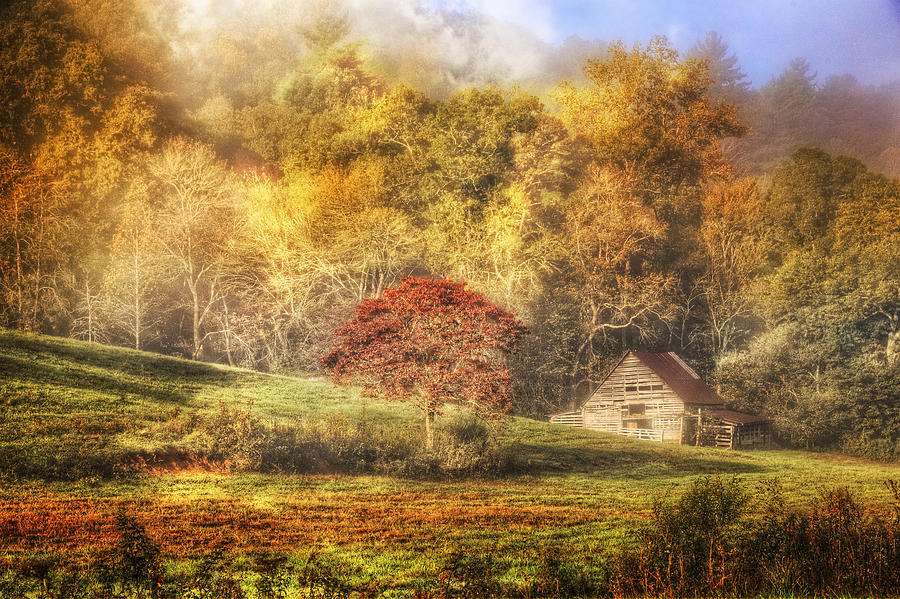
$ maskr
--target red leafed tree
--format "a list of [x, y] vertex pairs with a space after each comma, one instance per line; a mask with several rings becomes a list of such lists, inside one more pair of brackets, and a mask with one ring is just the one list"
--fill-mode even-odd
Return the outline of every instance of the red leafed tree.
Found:
[[467, 405], [486, 417], [508, 412], [510, 405], [510, 379], [504, 359], [527, 330], [514, 316], [489, 302], [483, 295], [466, 289], [464, 283], [408, 277], [397, 288], [386, 288], [380, 297], [363, 300], [357, 307], [355, 317], [335, 332], [336, 342], [331, 352], [322, 358], [321, 364], [339, 384], [353, 383], [362, 385], [369, 392], [380, 391], [388, 399], [413, 401], [425, 414], [427, 449], [433, 449], [433, 418], [448, 403]]

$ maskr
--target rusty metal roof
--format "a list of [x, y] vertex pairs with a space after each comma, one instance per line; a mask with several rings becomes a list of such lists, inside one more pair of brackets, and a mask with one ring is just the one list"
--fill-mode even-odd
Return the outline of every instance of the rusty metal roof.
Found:
[[704, 413], [729, 424], [737, 424], [741, 425], [746, 424], [750, 424], [770, 421], [770, 419], [750, 414], [729, 410], [709, 410], [708, 412], [704, 411]]
[[660, 353], [634, 351], [629, 352], [640, 360], [643, 364], [652, 370], [687, 404], [714, 405], [724, 405], [724, 400], [711, 388], [684, 362], [674, 352]]

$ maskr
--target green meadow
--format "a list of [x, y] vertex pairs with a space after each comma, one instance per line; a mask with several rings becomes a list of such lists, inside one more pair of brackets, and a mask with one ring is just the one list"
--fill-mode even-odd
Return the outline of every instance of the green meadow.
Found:
[[[526, 588], [541, 576], [542, 558], [550, 552], [591, 572], [617, 551], [634, 545], [659, 498], [680, 495], [701, 476], [737, 477], [749, 492], [761, 494], [777, 480], [788, 508], [808, 506], [825, 490], [845, 485], [871, 510], [889, 510], [891, 497], [885, 481], [900, 477], [898, 465], [870, 462], [831, 454], [781, 450], [743, 452], [657, 444], [512, 417], [489, 427], [493, 442], [507, 454], [513, 466], [494, 475], [395, 475], [361, 469], [303, 472], [253, 471], [205, 457], [201, 423], [229, 409], [272, 427], [321, 422], [348, 430], [372, 427], [399, 435], [421, 435], [418, 410], [404, 404], [364, 397], [355, 390], [336, 387], [325, 379], [276, 376], [56, 338], [1, 332], [0, 341], [0, 559], [7, 584], [34, 575], [35, 564], [84, 569], [117, 548], [122, 533], [115, 517], [125, 513], [159, 549], [164, 576], [186, 579], [202, 571], [233, 572], [248, 595], [271, 596], [257, 584], [267, 572], [306, 571], [314, 560], [319, 577], [356, 588], [372, 585], [383, 596], [420, 596], [447, 564], [448, 556], [488, 555], [493, 577], [505, 584]], [[438, 417], [438, 425], [464, 417], [459, 411], [450, 411]], [[154, 455], [171, 457], [154, 463]]]

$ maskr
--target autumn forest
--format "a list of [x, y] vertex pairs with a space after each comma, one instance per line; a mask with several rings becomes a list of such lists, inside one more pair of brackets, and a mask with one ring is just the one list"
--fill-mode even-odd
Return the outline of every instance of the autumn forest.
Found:
[[7, 3], [0, 16], [0, 326], [102, 343], [281, 374], [316, 374], [337, 330], [359, 304], [410, 276], [458, 281], [515, 315], [529, 329], [509, 363], [513, 413], [541, 417], [583, 401], [626, 350], [675, 351], [689, 359], [734, 408], [771, 417], [782, 446], [836, 450], [879, 459], [898, 459], [900, 449], [900, 84], [865, 86], [849, 76], [820, 79], [801, 58], [769, 82], [751, 87], [724, 39], [713, 32], [681, 54], [662, 36], [632, 46], [615, 41], [572, 56], [553, 84], [457, 83], [433, 65], [416, 65], [383, 54], [351, 33], [351, 16], [336, 3], [319, 3], [298, 20], [253, 28], [224, 28], [214, 37], [193, 37], [179, 24], [183, 14], [176, 3], [139, 0], [34, 0]]

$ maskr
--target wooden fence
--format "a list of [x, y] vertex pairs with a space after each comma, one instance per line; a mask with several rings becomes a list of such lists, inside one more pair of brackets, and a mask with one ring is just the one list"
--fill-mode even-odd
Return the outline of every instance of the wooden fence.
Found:
[[642, 440], [656, 441], [663, 442], [663, 430], [633, 428], [623, 428], [618, 429], [618, 434], [625, 436]]
[[583, 419], [581, 411], [577, 411], [573, 412], [559, 413], [550, 416], [550, 422], [554, 423], [567, 425], [582, 428], [584, 427]]

